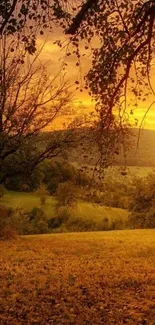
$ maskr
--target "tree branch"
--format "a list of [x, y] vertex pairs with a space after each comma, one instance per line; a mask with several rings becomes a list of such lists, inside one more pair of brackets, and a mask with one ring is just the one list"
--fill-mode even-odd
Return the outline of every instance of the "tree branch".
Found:
[[18, 1], [19, 0], [13, 0], [13, 2], [10, 10], [6, 15], [5, 19], [2, 24], [0, 28], [0, 34], [2, 35], [4, 29], [9, 20], [15, 9], [16, 5]]
[[73, 20], [72, 24], [71, 25], [67, 31], [66, 30], [66, 34], [69, 34], [74, 35], [79, 27], [80, 27], [80, 25], [88, 11], [93, 6], [97, 4], [98, 0], [87, 0], [86, 3], [84, 3], [81, 9], [78, 13]]

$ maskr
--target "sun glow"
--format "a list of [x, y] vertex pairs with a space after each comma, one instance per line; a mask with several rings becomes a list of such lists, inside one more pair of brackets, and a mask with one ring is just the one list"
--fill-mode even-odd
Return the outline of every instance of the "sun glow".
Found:
[[[81, 61], [81, 65], [79, 70], [76, 64], [77, 60], [76, 56], [72, 56], [66, 57], [66, 48], [59, 48], [55, 41], [58, 39], [62, 39], [62, 35], [60, 30], [56, 31], [51, 35], [46, 37], [46, 41], [43, 48], [40, 58], [43, 63], [48, 63], [48, 71], [51, 71], [51, 75], [58, 74], [61, 70], [66, 79], [70, 82], [71, 88], [73, 92], [73, 102], [77, 106], [76, 115], [80, 114], [77, 107], [83, 107], [85, 113], [89, 113], [95, 110], [95, 103], [89, 95], [87, 90], [86, 90], [83, 78], [89, 69], [91, 65], [91, 60], [90, 56], [85, 56]], [[135, 109], [133, 101], [133, 108], [132, 105], [132, 100], [130, 100], [130, 107], [128, 111], [129, 115], [130, 123], [133, 127], [141, 127], [147, 129], [155, 129], [155, 105], [150, 104], [154, 102], [152, 98], [148, 98], [148, 99], [145, 103], [141, 101], [138, 102], [138, 105]], [[62, 128], [63, 124], [67, 119], [65, 115], [63, 114], [56, 119], [55, 126], [57, 128]], [[43, 42], [43, 38], [39, 38], [38, 41], [39, 47]], [[80, 86], [77, 90], [75, 82], [79, 80]], [[155, 78], [153, 75], [152, 80], [152, 84], [154, 84]], [[128, 98], [130, 98], [130, 94], [128, 94]], [[148, 109], [150, 105], [152, 107]]]

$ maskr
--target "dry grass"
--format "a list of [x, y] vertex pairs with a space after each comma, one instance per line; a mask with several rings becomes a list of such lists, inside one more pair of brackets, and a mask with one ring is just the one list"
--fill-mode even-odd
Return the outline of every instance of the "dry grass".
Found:
[[137, 230], [133, 231], [119, 231], [92, 233], [79, 233], [46, 235], [36, 236], [26, 236], [10, 242], [1, 242], [0, 259], [0, 325], [18, 325], [22, 324], [27, 325], [33, 324], [44, 325], [52, 324], [57, 325], [67, 324], [68, 325], [96, 325], [105, 324], [110, 325], [114, 324], [121, 325], [126, 324], [155, 325], [155, 230]]

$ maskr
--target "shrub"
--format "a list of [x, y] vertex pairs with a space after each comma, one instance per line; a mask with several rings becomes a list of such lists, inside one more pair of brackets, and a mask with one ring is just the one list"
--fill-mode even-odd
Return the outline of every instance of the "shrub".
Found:
[[49, 222], [49, 228], [53, 230], [62, 231], [88, 231], [93, 230], [94, 223], [90, 220], [86, 219], [86, 220], [72, 215], [71, 210], [65, 207], [60, 207], [57, 211], [57, 213], [55, 217], [50, 219]]
[[15, 234], [23, 235], [34, 234], [39, 234], [48, 233], [48, 220], [46, 214], [39, 208], [34, 208], [30, 211], [28, 211], [21, 209], [17, 209], [13, 210], [4, 206], [0, 206], [0, 237], [15, 237]]
[[6, 240], [13, 239], [17, 238], [17, 233], [11, 226], [7, 225], [6, 228], [5, 226], [1, 233], [1, 236], [0, 237], [1, 237]]
[[42, 209], [35, 207], [28, 213], [29, 225], [29, 232], [32, 234], [41, 234], [48, 233], [48, 220], [46, 215], [43, 211]]
[[4, 196], [5, 192], [5, 188], [1, 185], [0, 186], [0, 198], [2, 198]]
[[88, 190], [88, 192], [86, 194], [86, 200], [89, 202], [97, 204], [101, 204], [101, 205], [103, 204], [103, 200], [104, 198], [103, 193], [95, 189], [90, 189], [92, 190]]
[[27, 175], [18, 175], [10, 177], [5, 181], [5, 186], [8, 190], [21, 191], [28, 192], [33, 191], [37, 189], [39, 185], [42, 180], [43, 176], [43, 174], [41, 170], [41, 167], [38, 165], [31, 174]]
[[0, 205], [0, 229], [3, 229], [7, 224], [8, 226], [8, 224], [10, 220], [11, 215], [13, 211], [11, 208], [8, 208], [2, 205]]
[[70, 182], [60, 183], [56, 192], [56, 197], [58, 201], [58, 205], [60, 206], [71, 207], [75, 207], [78, 198], [79, 190], [73, 183], [69, 181]]
[[6, 234], [10, 234], [9, 237], [12, 233], [13, 237], [15, 233], [20, 235], [32, 233], [32, 229], [29, 218], [29, 212], [22, 209], [18, 209], [18, 208], [14, 210], [6, 207], [0, 206], [0, 232], [1, 236], [4, 236], [4, 232]]
[[67, 181], [75, 182], [76, 171], [74, 167], [70, 164], [66, 162], [62, 161], [54, 161], [56, 162], [51, 161], [47, 160], [49, 161], [45, 161], [42, 167], [42, 169], [44, 174], [43, 181], [47, 186], [47, 188], [50, 194], [55, 194], [59, 184], [60, 183], [69, 182]]
[[49, 194], [47, 188], [45, 184], [41, 183], [37, 191], [36, 190], [36, 194], [39, 196], [41, 204], [42, 205], [44, 205], [46, 202], [47, 195]]
[[56, 216], [48, 220], [48, 225], [50, 229], [55, 229], [61, 227], [61, 226], [66, 224], [68, 220], [71, 216], [71, 213], [69, 209], [65, 207], [59, 207], [56, 211]]
[[48, 224], [50, 229], [53, 231], [61, 232], [66, 231], [81, 231], [79, 232], [88, 231], [103, 231], [123, 229], [127, 228], [127, 224], [120, 219], [116, 220], [110, 220], [106, 217], [102, 219], [98, 220], [93, 219], [84, 217], [75, 216], [75, 215], [76, 214], [72, 213], [72, 210], [65, 207], [60, 207], [62, 208], [59, 208], [55, 217], [50, 219]]
[[90, 185], [91, 180], [90, 178], [84, 171], [80, 170], [77, 169], [76, 172], [76, 179], [75, 181], [77, 186], [84, 187], [88, 187], [86, 186]]
[[90, 182], [90, 181], [89, 177], [85, 173], [80, 170], [75, 168], [72, 164], [63, 160], [55, 161], [46, 160], [42, 165], [41, 168], [42, 168], [42, 172], [44, 176], [42, 180], [44, 184], [45, 183], [50, 194], [55, 194], [60, 183], [63, 183], [70, 182], [80, 187], [86, 187]]
[[131, 201], [129, 209], [130, 211], [129, 220], [131, 227], [136, 228], [155, 228], [155, 172], [151, 172], [147, 177], [143, 178], [135, 178], [133, 184], [134, 185], [134, 189], [132, 194]]
[[11, 228], [12, 230], [12, 235], [13, 233], [14, 228], [11, 227], [10, 222], [13, 211], [11, 208], [8, 208], [2, 205], [0, 205], [0, 237], [7, 238], [5, 239], [13, 237], [11, 235]]
[[120, 172], [119, 169], [108, 168], [110, 169], [105, 172], [104, 180], [103, 181], [103, 185], [102, 192], [103, 190], [102, 199], [102, 204], [108, 206], [119, 208], [128, 209], [129, 207], [131, 194], [133, 185], [132, 184], [132, 178], [130, 174]]
[[10, 219], [10, 223], [9, 224], [11, 227], [13, 229], [20, 235], [39, 234], [48, 233], [48, 224], [47, 217], [43, 211], [42, 210], [42, 209], [36, 207], [29, 211], [28, 211], [21, 209], [15, 209]]
[[29, 212], [23, 209], [18, 208], [14, 210], [11, 216], [10, 221], [9, 223], [13, 230], [14, 229], [19, 235], [23, 235], [31, 233], [31, 226], [29, 220]]
[[68, 219], [67, 224], [66, 226], [69, 231], [90, 231], [97, 230], [96, 227], [96, 223], [93, 221], [89, 219], [81, 218], [73, 216]]

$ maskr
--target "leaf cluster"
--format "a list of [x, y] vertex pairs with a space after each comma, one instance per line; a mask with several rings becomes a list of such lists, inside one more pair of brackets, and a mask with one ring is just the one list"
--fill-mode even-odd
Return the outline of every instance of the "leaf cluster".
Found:
[[55, 24], [59, 18], [59, 23], [64, 26], [64, 20], [69, 19], [69, 15], [65, 11], [65, 7], [63, 1], [59, 2], [59, 1], [54, 0], [50, 2], [47, 0], [38, 0], [40, 1], [32, 0], [27, 0], [23, 1], [17, 0], [2, 0], [0, 6], [0, 35], [18, 35], [18, 39], [24, 44], [26, 50], [29, 54], [33, 54], [36, 50], [36, 36], [39, 32], [42, 36], [45, 30], [52, 30], [54, 22]]
[[147, 177], [143, 179], [137, 178], [134, 181], [134, 187], [131, 200], [130, 209], [130, 222], [133, 227], [137, 228], [154, 228], [155, 226], [155, 172], [151, 172]]
[[[145, 101], [149, 98], [147, 97], [155, 94], [152, 82], [152, 65], [154, 61], [155, 41], [155, 26], [154, 22], [155, 12], [155, 6], [154, 1], [149, 1], [131, 0], [127, 1], [123, 0], [106, 1], [87, 0], [84, 4], [82, 3], [78, 13], [74, 16], [67, 33], [71, 35], [71, 39], [79, 51], [81, 39], [86, 44], [85, 48], [91, 50], [92, 60], [92, 66], [86, 77], [86, 85], [89, 87], [91, 95], [96, 99], [97, 105], [100, 104], [101, 115], [101, 119], [111, 122], [110, 118], [116, 108], [121, 119], [126, 113], [129, 102], [129, 98], [128, 94], [132, 94], [132, 107], [138, 107], [138, 100]], [[152, 101], [151, 105], [155, 104]]]

